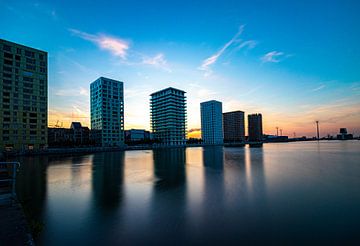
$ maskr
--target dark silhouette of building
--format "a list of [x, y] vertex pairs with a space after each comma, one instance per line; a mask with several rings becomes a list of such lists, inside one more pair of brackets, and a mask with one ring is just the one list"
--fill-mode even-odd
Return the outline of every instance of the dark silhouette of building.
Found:
[[248, 141], [251, 142], [261, 142], [263, 138], [262, 119], [262, 115], [260, 114], [251, 114], [249, 115], [248, 116]]
[[50, 147], [74, 146], [85, 146], [92, 145], [93, 141], [92, 141], [90, 136], [91, 134], [90, 129], [87, 127], [83, 127], [80, 122], [72, 122], [70, 128], [48, 128], [48, 143]]
[[224, 138], [224, 142], [241, 142], [245, 141], [245, 131], [244, 112], [242, 111], [232, 111], [234, 112], [229, 112], [223, 113], [223, 122]]
[[347, 129], [345, 128], [340, 128], [340, 134], [337, 135], [337, 139], [340, 140], [346, 140], [353, 139], [353, 135], [352, 134], [348, 134], [347, 131]]
[[66, 128], [48, 128], [48, 144], [50, 147], [61, 146], [68, 146], [72, 145], [72, 142], [70, 133], [70, 129]]
[[70, 128], [70, 132], [72, 139], [72, 143], [73, 141], [74, 145], [88, 145], [90, 140], [90, 131], [88, 127], [83, 127], [80, 122], [72, 122]]

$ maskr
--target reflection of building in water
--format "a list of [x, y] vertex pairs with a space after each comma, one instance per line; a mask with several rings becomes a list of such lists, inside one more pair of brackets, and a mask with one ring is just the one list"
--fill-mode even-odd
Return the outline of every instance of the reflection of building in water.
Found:
[[226, 220], [224, 216], [223, 216], [226, 211], [226, 198], [227, 192], [225, 192], [224, 172], [223, 168], [224, 164], [223, 146], [207, 146], [203, 148], [203, 154], [204, 176], [204, 188], [203, 197], [202, 208], [199, 212], [201, 213], [201, 228], [207, 228], [208, 234], [206, 237], [211, 237], [219, 232], [215, 230], [213, 232], [212, 229], [217, 227], [217, 225], [226, 225]]
[[47, 166], [49, 161], [47, 156], [37, 156], [35, 157], [23, 157], [19, 159], [21, 165], [19, 173], [17, 175], [17, 180], [16, 185], [17, 191], [17, 195], [20, 201], [22, 201], [23, 207], [27, 213], [30, 221], [34, 220], [37, 221], [42, 222], [44, 217], [44, 213], [45, 203], [47, 192]]
[[249, 149], [248, 155], [249, 153], [250, 155], [250, 174], [251, 176], [250, 180], [252, 181], [251, 185], [252, 189], [252, 193], [256, 195], [257, 196], [252, 198], [256, 199], [256, 202], [259, 202], [264, 205], [266, 204], [266, 182], [264, 164], [264, 153], [262, 148], [258, 148], [254, 149]]
[[209, 167], [215, 169], [223, 169], [224, 157], [223, 147], [221, 146], [207, 146], [203, 148], [203, 159], [204, 165], [205, 167]]
[[186, 212], [186, 176], [185, 169], [186, 157], [185, 148], [170, 148], [166, 149], [153, 149], [154, 171], [155, 180], [151, 200], [150, 216], [149, 217], [147, 228], [142, 235], [145, 240], [150, 244], [173, 244], [176, 237], [176, 244], [184, 244], [186, 243], [185, 239], [187, 219]]
[[101, 153], [94, 154], [93, 158], [92, 181], [92, 187], [94, 199], [95, 203], [101, 207], [110, 208], [116, 208], [121, 201], [124, 170], [124, 152], [107, 152]]
[[156, 187], [162, 188], [168, 188], [175, 187], [184, 183], [185, 179], [185, 168], [186, 156], [184, 148], [171, 148], [167, 149], [157, 149], [153, 150], [154, 166], [154, 172], [157, 179], [156, 183]]

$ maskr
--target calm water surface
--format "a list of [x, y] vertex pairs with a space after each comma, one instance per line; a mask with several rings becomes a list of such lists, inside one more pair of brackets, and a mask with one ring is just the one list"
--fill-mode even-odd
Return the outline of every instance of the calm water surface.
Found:
[[360, 141], [325, 141], [320, 143], [309, 142], [265, 144], [263, 148], [230, 148], [216, 147], [101, 153], [80, 156], [36, 157], [27, 157], [19, 158], [22, 164], [18, 179], [18, 194], [31, 212], [31, 218], [45, 225], [36, 239], [38, 245], [101, 245], [116, 244], [120, 245], [187, 244], [212, 244], [217, 243], [238, 244], [242, 241], [259, 243], [275, 241], [292, 243], [311, 242], [333, 242], [341, 243], [359, 240], [360, 234]]

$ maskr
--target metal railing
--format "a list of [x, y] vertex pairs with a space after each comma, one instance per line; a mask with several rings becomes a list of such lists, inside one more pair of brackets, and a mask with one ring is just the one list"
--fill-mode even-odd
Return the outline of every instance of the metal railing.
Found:
[[[10, 197], [12, 198], [16, 198], [16, 175], [17, 171], [20, 166], [20, 162], [0, 162], [0, 187], [1, 189], [6, 188], [0, 194], [0, 198], [6, 198]], [[11, 189], [6, 189], [9, 188]]]

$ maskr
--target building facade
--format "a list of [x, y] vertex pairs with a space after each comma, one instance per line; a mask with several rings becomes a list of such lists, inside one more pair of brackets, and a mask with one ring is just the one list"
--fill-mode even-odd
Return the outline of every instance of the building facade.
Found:
[[263, 139], [262, 119], [262, 115], [260, 114], [251, 114], [249, 115], [248, 116], [248, 141], [251, 142], [261, 142]]
[[218, 101], [213, 100], [209, 101], [200, 103], [201, 119], [201, 132], [202, 140], [204, 144], [223, 144], [223, 132], [222, 103]]
[[92, 135], [96, 143], [96, 145], [104, 147], [119, 147], [124, 145], [124, 110], [123, 87], [123, 82], [101, 77], [90, 84], [90, 95], [91, 127]]
[[0, 99], [0, 151], [7, 150], [21, 151], [42, 149], [47, 147], [47, 133], [48, 111], [47, 107], [48, 103], [47, 98], [48, 85], [47, 70], [47, 52], [0, 39], [0, 86], [1, 90]]
[[143, 129], [132, 129], [128, 130], [125, 130], [125, 141], [128, 142], [134, 142], [145, 141], [149, 141], [150, 139], [150, 132]]
[[150, 105], [151, 128], [153, 135], [154, 140], [160, 145], [171, 146], [181, 146], [186, 144], [186, 99], [184, 91], [170, 87], [151, 94]]
[[90, 129], [87, 127], [82, 126], [80, 122], [72, 122], [70, 127], [70, 131], [72, 139], [73, 142], [75, 146], [89, 145], [90, 143]]
[[49, 147], [73, 147], [88, 146], [93, 145], [93, 143], [90, 136], [90, 129], [87, 127], [82, 126], [80, 122], [72, 122], [70, 126], [70, 128], [64, 128], [60, 127], [48, 128], [48, 143]]
[[229, 112], [223, 113], [223, 118], [224, 138], [224, 142], [244, 142], [245, 140], [245, 131], [244, 112], [242, 111], [232, 111], [234, 112]]

